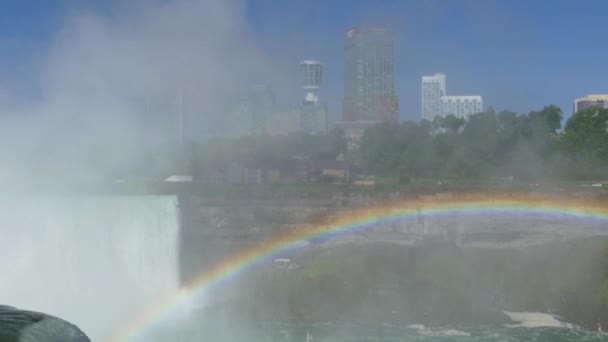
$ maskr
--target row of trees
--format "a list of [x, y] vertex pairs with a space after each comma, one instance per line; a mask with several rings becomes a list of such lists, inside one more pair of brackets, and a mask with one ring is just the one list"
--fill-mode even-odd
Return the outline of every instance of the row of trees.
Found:
[[608, 170], [608, 109], [592, 108], [575, 114], [567, 120], [565, 127], [561, 131], [562, 111], [556, 106], [551, 105], [524, 115], [508, 111], [498, 112], [490, 111], [472, 115], [467, 121], [453, 116], [438, 118], [434, 122], [423, 121], [419, 123], [407, 122], [398, 125], [382, 124], [367, 129], [362, 140], [356, 157], [359, 164], [364, 171], [380, 176], [395, 178], [405, 181], [411, 178], [434, 178], [485, 179], [493, 177], [511, 177], [523, 180], [537, 180], [546, 178], [577, 179], [593, 179], [602, 178]]
[[563, 114], [559, 107], [551, 105], [527, 114], [520, 114], [508, 111], [496, 112], [492, 110], [472, 115], [466, 120], [454, 116], [440, 117], [433, 121], [413, 122], [409, 121], [398, 124], [385, 123], [367, 128], [357, 150], [348, 150], [343, 130], [335, 129], [324, 135], [313, 135], [302, 133], [295, 133], [283, 136], [246, 136], [236, 139], [220, 138], [202, 143], [193, 144], [180, 151], [178, 161], [172, 163], [176, 172], [187, 172], [202, 174], [216, 165], [233, 161], [255, 161], [265, 163], [271, 163], [300, 159], [335, 159], [340, 153], [352, 161], [363, 173], [406, 182], [412, 179], [458, 179], [475, 180], [499, 177], [512, 177], [519, 180], [565, 179], [570, 180], [601, 179], [608, 173], [608, 109], [594, 108], [576, 113], [567, 120], [563, 130], [561, 125]]

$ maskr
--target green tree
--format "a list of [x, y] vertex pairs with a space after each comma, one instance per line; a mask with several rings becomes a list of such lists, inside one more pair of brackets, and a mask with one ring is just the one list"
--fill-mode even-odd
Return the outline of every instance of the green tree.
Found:
[[434, 119], [433, 126], [442, 130], [454, 133], [458, 133], [465, 124], [465, 120], [463, 118], [459, 118], [452, 114], [451, 114], [444, 117], [443, 116], [439, 116]]
[[595, 107], [582, 111], [578, 112], [568, 119], [565, 129], [565, 133], [562, 144], [565, 150], [570, 153], [589, 158], [595, 158], [608, 160], [608, 109]]
[[561, 128], [561, 122], [563, 118], [563, 114], [561, 109], [555, 105], [544, 106], [540, 111], [533, 111], [528, 115], [535, 125], [539, 125], [537, 128], [546, 130], [551, 133], [554, 133]]
[[605, 177], [606, 172], [608, 172], [608, 109], [594, 107], [576, 113], [568, 119], [565, 127], [565, 131], [559, 145], [561, 149], [569, 158], [568, 172], [566, 176], [572, 178], [594, 178]]
[[399, 137], [399, 126], [387, 123], [383, 123], [378, 125], [373, 126], [366, 129], [362, 138], [359, 149], [360, 162], [363, 170], [380, 176], [394, 176], [399, 168], [400, 164]]

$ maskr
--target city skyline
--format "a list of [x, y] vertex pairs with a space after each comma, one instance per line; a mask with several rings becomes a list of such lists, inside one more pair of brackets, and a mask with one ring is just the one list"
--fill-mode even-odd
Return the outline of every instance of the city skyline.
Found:
[[[355, 4], [338, 1], [310, 7], [302, 3], [286, 4], [263, 0], [241, 2], [243, 23], [256, 43], [273, 60], [278, 73], [285, 74], [289, 87], [278, 85], [283, 93], [278, 95], [286, 104], [299, 100], [297, 61], [312, 56], [324, 61], [325, 68], [323, 96], [329, 104], [332, 123], [341, 117], [341, 104], [343, 96], [342, 43], [344, 32], [354, 26], [370, 23], [387, 26], [395, 33], [395, 90], [400, 99], [400, 120], [418, 120], [420, 112], [420, 77], [441, 70], [450, 76], [452, 87], [462, 93], [471, 93], [483, 88], [485, 104], [499, 110], [507, 109], [519, 112], [527, 112], [553, 102], [561, 107], [566, 117], [572, 113], [572, 101], [587, 94], [608, 93], [608, 87], [603, 80], [601, 56], [605, 55], [604, 47], [596, 43], [602, 30], [600, 14], [608, 5], [601, 1], [589, 1], [595, 10], [591, 12], [571, 1], [557, 1], [551, 6], [523, 1], [463, 1], [452, 3], [437, 2], [385, 1], [379, 6], [376, 2], [362, 1]], [[26, 103], [45, 95], [39, 84], [46, 56], [65, 24], [64, 19], [70, 12], [82, 9], [108, 17], [116, 17], [124, 5], [116, 1], [93, 1], [78, 3], [67, 1], [30, 5], [25, 2], [8, 3], [0, 17], [4, 25], [0, 29], [3, 51], [0, 55], [0, 97], [4, 107]], [[585, 48], [585, 54], [572, 47], [572, 41]], [[537, 17], [543, 17], [547, 25], [537, 25]], [[566, 14], [570, 17], [568, 21], [557, 20]]]
[[[561, 107], [566, 118], [572, 115], [572, 99], [591, 93], [608, 93], [608, 85], [604, 82], [602, 58], [605, 48], [595, 43], [603, 32], [601, 12], [608, 7], [608, 3], [597, 1], [586, 1], [585, 7], [570, 1], [559, 1], [549, 4], [518, 0], [513, 1], [459, 1], [449, 2], [427, 1], [385, 1], [380, 4], [372, 1], [348, 2], [338, 1], [316, 6], [284, 4], [262, 1], [248, 7], [248, 15], [256, 32], [262, 35], [265, 47], [278, 49], [292, 37], [281, 39], [281, 34], [288, 30], [297, 32], [300, 43], [284, 55], [296, 57], [309, 53], [323, 60], [326, 67], [326, 97], [333, 99], [330, 104], [333, 112], [342, 95], [341, 61], [343, 57], [340, 48], [341, 34], [351, 27], [363, 24], [385, 25], [395, 33], [395, 82], [396, 94], [400, 99], [401, 120], [420, 120], [420, 77], [440, 70], [449, 75], [451, 88], [463, 94], [483, 92], [485, 107], [526, 113], [552, 103]], [[585, 47], [585, 54], [571, 47], [574, 41]], [[547, 23], [539, 26], [538, 18], [542, 18]], [[590, 5], [595, 11], [587, 11]]]

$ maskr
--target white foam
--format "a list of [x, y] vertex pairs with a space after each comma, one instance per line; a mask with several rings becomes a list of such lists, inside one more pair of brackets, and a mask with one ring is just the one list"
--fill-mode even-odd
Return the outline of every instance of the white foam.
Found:
[[466, 337], [470, 336], [470, 334], [466, 332], [458, 330], [450, 329], [446, 330], [439, 331], [439, 334], [445, 336], [459, 336]]
[[422, 327], [423, 328], [419, 329], [418, 328], [419, 334], [426, 336], [437, 337], [468, 337], [472, 336], [468, 333], [463, 331], [453, 329], [437, 330], [425, 329], [424, 325], [418, 325]]
[[426, 327], [422, 324], [411, 324], [413, 325], [408, 325], [407, 327], [412, 329], [419, 330], [424, 330], [425, 328]]
[[515, 327], [524, 327], [528, 328], [547, 327], [562, 327], [565, 325], [554, 316], [546, 313], [532, 312], [515, 312], [503, 311], [513, 321], [518, 323], [516, 324], [509, 324], [506, 326]]

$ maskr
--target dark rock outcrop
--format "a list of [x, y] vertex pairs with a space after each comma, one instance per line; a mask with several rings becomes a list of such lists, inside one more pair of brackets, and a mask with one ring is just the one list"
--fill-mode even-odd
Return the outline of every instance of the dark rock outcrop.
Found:
[[87, 335], [75, 325], [57, 317], [38, 312], [18, 309], [14, 307], [4, 305], [0, 305], [0, 342], [89, 342], [91, 341]]

